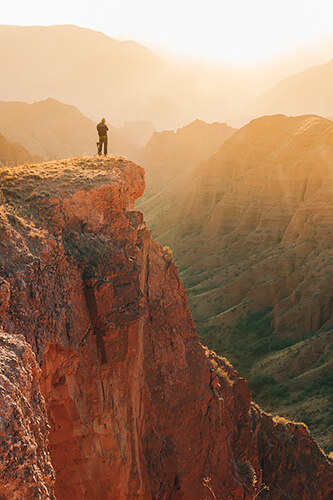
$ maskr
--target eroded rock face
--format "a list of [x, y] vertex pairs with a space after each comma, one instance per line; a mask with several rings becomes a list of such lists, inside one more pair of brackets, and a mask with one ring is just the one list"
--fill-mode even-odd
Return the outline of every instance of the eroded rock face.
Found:
[[[158, 242], [171, 247], [181, 270], [181, 277], [188, 294], [188, 302], [199, 334], [203, 342], [230, 359], [243, 376], [247, 376], [261, 404], [274, 413], [281, 413], [293, 419], [306, 421], [326, 451], [331, 451], [332, 434], [326, 425], [331, 404], [322, 390], [311, 407], [306, 391], [296, 404], [290, 402], [308, 387], [315, 384], [319, 392], [331, 372], [333, 336], [332, 256], [333, 179], [333, 121], [314, 115], [291, 117], [277, 115], [262, 117], [247, 124], [222, 144], [220, 150], [174, 189], [172, 203], [167, 199], [167, 189], [139, 207]], [[268, 386], [261, 391], [255, 381], [263, 375], [284, 386], [291, 398], [270, 398]], [[256, 316], [253, 337], [247, 349], [252, 320]], [[265, 326], [259, 324], [259, 315], [267, 321]]]
[[288, 498], [296, 499], [300, 498], [324, 500], [331, 498], [333, 494], [333, 467], [327, 468], [328, 462], [320, 449], [309, 433], [305, 425], [301, 423], [291, 422], [279, 417], [273, 418], [260, 410], [257, 406], [253, 404], [251, 410], [254, 431], [257, 436], [259, 457], [263, 475], [263, 482], [270, 487], [262, 491], [260, 498], [276, 500], [282, 500]]
[[253, 121], [235, 133], [221, 147], [218, 153], [202, 164], [178, 189], [178, 197], [163, 213], [160, 207], [164, 202], [162, 193], [154, 199], [154, 207], [143, 204], [142, 211], [154, 230], [154, 234], [162, 243], [172, 247], [182, 268], [185, 286], [191, 290], [190, 305], [196, 320], [212, 326], [230, 326], [244, 310], [257, 310], [272, 306], [273, 328], [278, 335], [302, 338], [306, 334], [331, 326], [332, 310], [332, 296], [330, 282], [332, 200], [333, 122], [314, 115], [294, 117], [277, 115], [262, 117]]
[[[217, 123], [209, 124], [200, 120], [196, 120], [175, 132], [171, 131], [155, 132], [144, 148], [137, 152], [135, 159], [145, 170], [147, 187], [141, 201], [148, 200], [159, 192], [159, 198], [161, 202], [161, 192], [167, 191], [163, 195], [163, 204], [159, 203], [159, 212], [170, 209], [181, 195], [178, 191], [178, 185], [181, 185], [180, 189], [184, 193], [184, 179], [193, 175], [198, 165], [218, 151], [220, 147], [236, 130], [224, 123]], [[144, 214], [150, 212], [154, 206], [154, 199], [147, 203], [143, 207]]]
[[[52, 195], [33, 202], [29, 197], [29, 221], [22, 222], [27, 204], [23, 190], [15, 218], [4, 212], [2, 231], [13, 236], [0, 240], [1, 260], [2, 322], [7, 331], [13, 334], [23, 334], [32, 346], [42, 367], [41, 389], [46, 401], [51, 432], [49, 449], [56, 474], [56, 495], [58, 500], [93, 499], [199, 499], [214, 496], [219, 499], [253, 499], [261, 489], [262, 478], [256, 433], [252, 429], [250, 415], [251, 396], [246, 384], [226, 361], [203, 348], [199, 342], [176, 267], [169, 254], [153, 241], [140, 213], [134, 211], [134, 201], [144, 190], [143, 169], [123, 159], [74, 159], [58, 163], [56, 171], [52, 163], [41, 166], [39, 182], [42, 188], [47, 182]], [[77, 189], [71, 176], [65, 187], [51, 187], [50, 176], [61, 178], [62, 172], [71, 173], [82, 188]], [[293, 471], [295, 484], [302, 479]], [[11, 212], [8, 201], [3, 211]], [[18, 185], [25, 180], [17, 178]]]
[[[218, 153], [202, 164], [178, 189], [178, 197], [163, 213], [160, 207], [165, 201], [163, 192], [155, 198], [153, 207], [143, 203], [142, 211], [154, 230], [154, 235], [165, 244], [172, 247], [179, 263], [184, 267], [183, 276], [185, 286], [191, 290], [190, 305], [196, 320], [220, 326], [230, 325], [241, 311], [243, 303], [247, 309], [258, 310], [270, 306], [275, 307], [272, 313], [275, 332], [285, 336], [301, 336], [332, 324], [327, 321], [332, 318], [332, 297], [329, 284], [331, 277], [328, 271], [331, 252], [333, 129], [333, 121], [316, 116], [289, 117], [277, 115], [259, 118], [246, 125], [222, 145]], [[202, 297], [201, 290], [207, 292]]]
[[39, 389], [40, 371], [30, 346], [24, 340], [22, 336], [7, 334], [0, 328], [0, 499], [24, 499], [30, 500], [37, 499], [49, 500], [54, 499], [54, 473], [47, 446], [49, 428], [47, 418], [44, 399]]

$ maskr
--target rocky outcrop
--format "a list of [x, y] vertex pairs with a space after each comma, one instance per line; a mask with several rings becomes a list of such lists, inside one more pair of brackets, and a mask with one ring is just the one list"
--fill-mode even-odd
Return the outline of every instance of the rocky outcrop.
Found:
[[[200, 345], [187, 304], [186, 294], [169, 253], [153, 241], [140, 213], [134, 211], [134, 203], [144, 190], [144, 170], [125, 159], [77, 159], [34, 166], [31, 171], [19, 168], [2, 176], [2, 182], [7, 182], [10, 174], [15, 177], [16, 195], [13, 199], [8, 191], [3, 194], [0, 231], [1, 310], [3, 327], [12, 335], [23, 334], [31, 345], [42, 368], [41, 389], [46, 401], [50, 428], [49, 449], [56, 476], [56, 496], [59, 500], [152, 498], [199, 499], [210, 496], [220, 499], [254, 499], [263, 487], [258, 443], [250, 415], [251, 396], [246, 383], [225, 359], [219, 358]], [[321, 454], [323, 466], [318, 477], [319, 489], [326, 491], [321, 483], [328, 478], [329, 459]], [[42, 196], [37, 199], [31, 195], [30, 175], [34, 175]], [[295, 469], [291, 475], [296, 485], [304, 478]]]
[[253, 427], [258, 443], [258, 450], [263, 476], [263, 484], [270, 487], [263, 488], [259, 498], [275, 500], [306, 498], [315, 498], [319, 500], [325, 500], [332, 497], [333, 492], [333, 468], [327, 470], [327, 461], [324, 457], [321, 450], [312, 438], [304, 424], [297, 422], [291, 422], [279, 417], [273, 418], [260, 410], [254, 403], [251, 408]]
[[[40, 375], [40, 370], [30, 346], [24, 340], [23, 336], [7, 334], [0, 329], [0, 471], [0, 499], [23, 499], [30, 500], [37, 499], [48, 500], [55, 499], [54, 492], [54, 473], [47, 446], [47, 440], [49, 428], [46, 412], [44, 399], [39, 389]], [[0, 285], [0, 296], [1, 304], [4, 304], [3, 297], [7, 295], [4, 291], [5, 286], [3, 281]]]

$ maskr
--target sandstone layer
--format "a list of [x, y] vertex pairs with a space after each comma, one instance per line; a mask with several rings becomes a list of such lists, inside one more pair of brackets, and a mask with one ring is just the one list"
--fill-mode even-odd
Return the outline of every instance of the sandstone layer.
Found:
[[[134, 210], [134, 202], [144, 191], [144, 170], [125, 159], [85, 159], [78, 158], [0, 172], [2, 185], [12, 182], [16, 192], [2, 192], [0, 231], [1, 315], [3, 328], [12, 336], [23, 335], [32, 347], [42, 368], [41, 389], [45, 398], [50, 426], [49, 450], [56, 475], [55, 494], [58, 500], [95, 499], [198, 499], [212, 497], [219, 499], [253, 499], [265, 492], [273, 499], [275, 489], [307, 500], [328, 498], [332, 489], [332, 464], [311, 439], [304, 425], [301, 432], [306, 438], [299, 443], [305, 466], [299, 467], [296, 457], [287, 469], [274, 456], [266, 467], [266, 450], [258, 438], [261, 425], [273, 443], [275, 425], [272, 418], [257, 410], [254, 418], [250, 413], [251, 396], [245, 379], [240, 378], [228, 362], [203, 347], [200, 343], [187, 305], [186, 294], [171, 256], [152, 239], [140, 213]], [[276, 463], [279, 473], [271, 475], [271, 467]], [[290, 440], [298, 438], [290, 425]], [[315, 471], [305, 479], [304, 468]], [[287, 452], [294, 456], [291, 442]]]
[[[323, 458], [322, 451], [313, 440], [304, 424], [297, 422], [291, 422], [279, 417], [273, 418], [260, 410], [257, 405], [252, 404], [250, 412], [252, 417], [253, 430], [257, 438], [258, 449], [262, 470], [263, 486], [258, 498], [271, 500], [300, 499], [330, 498], [332, 494], [332, 467], [327, 477], [327, 485], [322, 485], [324, 471], [327, 471], [327, 462]], [[322, 486], [325, 491], [320, 491]]]

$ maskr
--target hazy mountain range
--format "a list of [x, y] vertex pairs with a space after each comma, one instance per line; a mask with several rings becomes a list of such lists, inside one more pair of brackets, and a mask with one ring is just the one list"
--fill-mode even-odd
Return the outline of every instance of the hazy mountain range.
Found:
[[254, 100], [248, 108], [249, 113], [258, 116], [269, 114], [281, 113], [291, 115], [299, 115], [307, 113], [314, 113], [324, 116], [333, 116], [333, 59], [326, 64], [314, 67], [300, 73], [291, 76], [280, 82], [270, 90]]
[[175, 131], [171, 131], [155, 132], [146, 145], [137, 151], [133, 158], [136, 162], [144, 167], [146, 175], [146, 189], [141, 201], [147, 199], [165, 189], [169, 193], [175, 193], [179, 184], [197, 167], [200, 162], [209, 158], [213, 153], [217, 152], [222, 143], [232, 135], [237, 130], [223, 123], [218, 123], [208, 124], [199, 120], [197, 120]]
[[[243, 124], [253, 117], [274, 108], [274, 112], [320, 113], [326, 116], [333, 114], [331, 97], [327, 89], [331, 88], [331, 73], [324, 67], [316, 70], [316, 84], [308, 87], [303, 109], [301, 99], [291, 91], [283, 92], [286, 84], [282, 84], [282, 96], [278, 87], [264, 98], [254, 102], [255, 98], [266, 92], [284, 78], [298, 70], [303, 70], [311, 65], [327, 62], [333, 55], [333, 40], [329, 40], [322, 53], [304, 52], [282, 61], [271, 61], [261, 66], [244, 68], [216, 65], [200, 62], [192, 63], [188, 61], [170, 62], [133, 41], [119, 42], [99, 32], [73, 26], [28, 27], [10, 26], [0, 26], [0, 45], [7, 48], [0, 55], [0, 64], [4, 69], [0, 83], [0, 100], [30, 102], [44, 100], [50, 97], [78, 107], [83, 114], [95, 121], [105, 116], [110, 123], [119, 126], [128, 121], [149, 120], [159, 130], [180, 127], [198, 118], [208, 122], [216, 121]], [[308, 78], [307, 74], [300, 74], [298, 78], [300, 86], [303, 77]], [[281, 101], [282, 110], [276, 105]], [[295, 106], [295, 97], [299, 105]]]
[[6, 139], [3, 134], [0, 133], [0, 165], [9, 165], [22, 164], [42, 161], [43, 157], [33, 156], [28, 152], [20, 142], [11, 142]]
[[[21, 102], [6, 102], [0, 101], [0, 131], [8, 141], [19, 141], [31, 155], [38, 155], [40, 160], [44, 159], [65, 158], [73, 156], [91, 156], [96, 154], [96, 143], [98, 139], [96, 123], [83, 115], [76, 107], [49, 98], [32, 104]], [[126, 123], [120, 130], [109, 124], [109, 152], [116, 155], [132, 157], [135, 151], [146, 142], [154, 130], [150, 122]]]

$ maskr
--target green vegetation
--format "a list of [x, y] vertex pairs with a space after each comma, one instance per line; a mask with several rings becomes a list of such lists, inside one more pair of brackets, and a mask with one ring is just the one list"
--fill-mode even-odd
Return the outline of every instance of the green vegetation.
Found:
[[248, 311], [246, 317], [238, 320], [232, 331], [228, 336], [216, 338], [213, 334], [210, 328], [203, 332], [203, 338], [209, 331], [209, 338], [206, 346], [220, 354], [226, 355], [236, 367], [240, 371], [247, 376], [255, 360], [263, 356], [269, 351], [280, 348], [277, 337], [273, 335], [273, 330], [271, 326], [270, 308], [267, 308], [262, 311], [256, 312]]
[[256, 484], [257, 480], [256, 474], [254, 469], [251, 463], [247, 460], [242, 461], [238, 460], [237, 461], [237, 467], [240, 474], [240, 475], [244, 477], [248, 485], [252, 487]]
[[234, 383], [225, 368], [225, 366], [233, 368], [230, 364], [227, 359], [220, 356], [217, 357], [222, 361], [222, 365], [219, 365], [215, 360], [211, 359], [211, 364], [215, 372], [219, 379], [223, 384], [224, 385], [228, 387], [232, 387], [233, 383]]
[[169, 255], [172, 260], [173, 254], [173, 253], [172, 249], [168, 246], [163, 246], [163, 251], [169, 254]]
[[[293, 338], [278, 338], [271, 325], [270, 307], [258, 312], [247, 311], [244, 317], [238, 320], [230, 330], [225, 330], [221, 336], [221, 328], [217, 325], [208, 325], [196, 324], [203, 343], [220, 355], [226, 356], [241, 376], [246, 377], [254, 399], [265, 411], [282, 415], [289, 419], [304, 422], [309, 428], [315, 438], [326, 452], [333, 451], [333, 387], [332, 348], [329, 348], [331, 330], [319, 333], [311, 332], [301, 339]], [[307, 351], [316, 352], [316, 341], [321, 345], [328, 345], [321, 355], [319, 351], [317, 357], [310, 366], [297, 365], [297, 359], [306, 359]], [[295, 363], [298, 367], [296, 371], [292, 369]]]
[[[333, 372], [329, 372], [322, 375], [321, 380], [314, 380], [311, 384], [306, 386], [303, 391], [298, 394], [299, 402], [307, 398], [311, 398], [318, 399], [318, 397], [322, 396], [326, 398], [330, 404], [330, 406], [321, 420], [321, 427], [322, 431], [325, 427], [333, 427]], [[311, 413], [307, 412], [303, 412], [303, 420], [310, 428], [314, 423]], [[333, 440], [332, 442], [332, 449], [333, 447]]]

